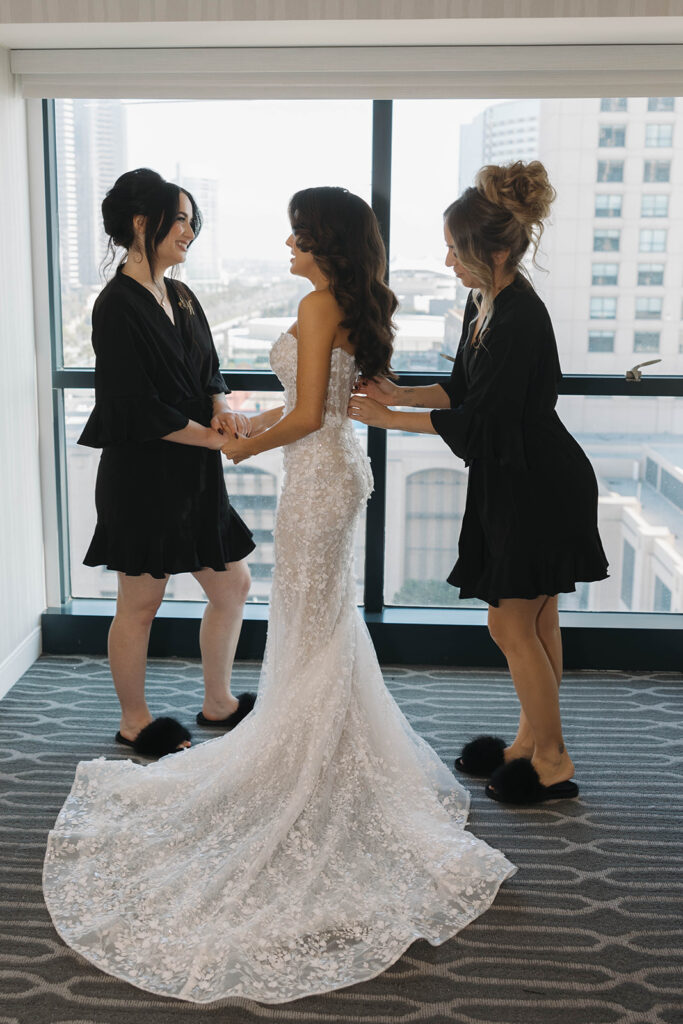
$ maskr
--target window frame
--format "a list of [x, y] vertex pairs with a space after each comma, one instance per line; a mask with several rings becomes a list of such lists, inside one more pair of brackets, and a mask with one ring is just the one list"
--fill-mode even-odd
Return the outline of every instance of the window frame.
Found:
[[[38, 212], [34, 241], [43, 233], [47, 261], [33, 272], [47, 301], [42, 330], [49, 338], [50, 365], [49, 386], [53, 400], [51, 412], [53, 466], [42, 465], [54, 488], [55, 511], [51, 513], [58, 540], [48, 575], [48, 609], [43, 618], [44, 648], [57, 653], [76, 649], [86, 652], [102, 652], [114, 602], [107, 599], [72, 599], [70, 592], [69, 549], [66, 498], [66, 454], [64, 412], [64, 390], [93, 388], [94, 369], [69, 369], [61, 361], [61, 311], [58, 240], [55, 111], [54, 99], [29, 100], [29, 132], [32, 139], [32, 204]], [[385, 517], [387, 457], [387, 432], [369, 427], [368, 450], [376, 486], [367, 507], [363, 614], [381, 658], [408, 663], [450, 663], [456, 643], [460, 664], [502, 664], [499, 654], [492, 650], [485, 625], [485, 612], [478, 609], [397, 608], [384, 605]], [[672, 639], [660, 647], [664, 659], [672, 657], [673, 632], [683, 617], [671, 613], [563, 612], [563, 622], [569, 625], [568, 665], [579, 664], [589, 648], [594, 666], [637, 665], [639, 655], [634, 647], [622, 641], [628, 631], [659, 638], [663, 629]], [[392, 99], [374, 99], [372, 117], [372, 203], [388, 253], [390, 253]], [[676, 376], [648, 376], [635, 384], [618, 375], [575, 374], [564, 376], [558, 390], [564, 395], [683, 397], [683, 378]], [[196, 652], [196, 623], [202, 603], [171, 602], [162, 608], [150, 652]], [[238, 657], [260, 657], [265, 637], [267, 606], [248, 606]], [[223, 373], [234, 390], [275, 391], [280, 387], [272, 372], [243, 370]], [[441, 373], [402, 373], [401, 384], [415, 386], [448, 378], [448, 370]], [[602, 638], [610, 638], [606, 653], [599, 653]], [[41, 146], [42, 166], [37, 167], [36, 150]], [[88, 622], [87, 637], [81, 635]]]

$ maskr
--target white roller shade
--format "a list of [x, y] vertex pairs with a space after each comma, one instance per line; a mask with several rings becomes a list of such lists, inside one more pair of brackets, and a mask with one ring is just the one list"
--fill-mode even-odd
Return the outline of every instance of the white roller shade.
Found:
[[27, 97], [206, 98], [364, 98], [551, 97], [555, 96], [680, 95], [683, 91], [683, 45], [584, 45], [576, 46], [466, 46], [362, 47], [22, 50], [11, 51], [11, 67]]

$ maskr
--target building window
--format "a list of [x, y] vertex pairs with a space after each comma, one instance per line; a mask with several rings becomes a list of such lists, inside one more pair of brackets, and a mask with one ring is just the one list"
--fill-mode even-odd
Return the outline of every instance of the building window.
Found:
[[620, 231], [617, 229], [598, 229], [594, 231], [593, 246], [593, 251], [619, 251], [620, 241]]
[[648, 100], [648, 104], [647, 108], [649, 112], [658, 111], [668, 111], [666, 112], [674, 111], [675, 107], [675, 101], [674, 97], [650, 97]]
[[659, 350], [660, 332], [652, 331], [648, 332], [636, 331], [634, 334], [634, 344], [633, 348], [634, 352], [658, 353]]
[[667, 234], [666, 229], [641, 229], [639, 235], [639, 252], [666, 252], [666, 238]]
[[669, 197], [665, 194], [648, 194], [641, 197], [641, 217], [668, 217]]
[[618, 283], [618, 273], [619, 265], [616, 263], [594, 263], [592, 267], [592, 284], [599, 286], [612, 285], [616, 286]]
[[597, 177], [597, 182], [623, 182], [624, 161], [620, 160], [598, 160]]
[[601, 112], [623, 112], [627, 111], [627, 97], [609, 97], [607, 98], [601, 98], [600, 107]]
[[645, 479], [647, 483], [651, 485], [654, 489], [658, 489], [658, 464], [652, 459], [646, 456], [645, 471]]
[[[463, 473], [451, 469], [433, 468], [412, 473], [406, 479], [405, 562], [403, 589], [410, 582], [433, 585], [435, 600], [425, 599], [425, 594], [419, 603], [434, 604], [444, 603], [440, 595], [444, 592], [449, 599], [453, 595], [443, 583], [443, 566], [451, 564], [457, 557], [457, 539], [465, 496], [466, 478]], [[399, 596], [395, 603], [401, 604], [404, 600]]]
[[661, 474], [660, 491], [662, 495], [675, 505], [679, 509], [683, 509], [683, 482], [662, 467]]
[[670, 182], [670, 161], [645, 160], [644, 167], [643, 181], [647, 183], [656, 182]]
[[626, 125], [601, 125], [599, 128], [599, 138], [598, 143], [599, 147], [625, 147], [625, 141]]
[[662, 311], [662, 297], [644, 297], [636, 299], [635, 308], [636, 319], [661, 319]]
[[672, 592], [670, 588], [666, 586], [660, 578], [655, 575], [654, 597], [653, 608], [654, 612], [670, 612], [671, 608]]
[[622, 569], [621, 592], [621, 599], [628, 609], [632, 609], [633, 599], [634, 571], [635, 567], [635, 551], [632, 545], [624, 539], [622, 551]]
[[588, 349], [589, 353], [612, 353], [614, 350], [614, 341], [615, 335], [613, 331], [589, 331]]
[[620, 217], [622, 213], [622, 196], [618, 194], [598, 194], [595, 198], [595, 217]]
[[645, 141], [645, 146], [649, 148], [652, 147], [671, 147], [673, 143], [673, 124], [646, 124]]
[[610, 297], [599, 296], [590, 298], [590, 319], [616, 319], [617, 297]]
[[638, 265], [638, 271], [637, 282], [638, 286], [659, 286], [663, 285], [664, 273], [664, 264], [644, 263]]

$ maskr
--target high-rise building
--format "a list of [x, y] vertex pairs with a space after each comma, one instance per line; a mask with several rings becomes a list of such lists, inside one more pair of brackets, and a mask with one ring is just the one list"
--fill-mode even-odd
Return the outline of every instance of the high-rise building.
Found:
[[460, 134], [459, 179], [459, 192], [474, 184], [474, 178], [478, 169], [485, 164], [499, 164], [521, 159], [526, 161], [535, 158], [538, 152], [539, 110], [541, 101], [534, 99], [522, 99], [495, 104], [487, 108], [468, 125], [462, 126]]
[[193, 284], [211, 287], [219, 283], [221, 279], [221, 255], [219, 213], [219, 183], [218, 178], [189, 174], [182, 164], [178, 164], [175, 181], [191, 193], [201, 212], [203, 223], [200, 238], [192, 248], [191, 256], [185, 267], [188, 281]]
[[59, 216], [63, 285], [73, 287], [101, 284], [99, 268], [106, 253], [107, 241], [102, 225], [101, 214], [102, 199], [114, 182], [127, 168], [127, 163], [124, 104], [119, 100], [99, 99], [63, 99], [57, 105], [59, 128], [57, 135], [60, 203]]

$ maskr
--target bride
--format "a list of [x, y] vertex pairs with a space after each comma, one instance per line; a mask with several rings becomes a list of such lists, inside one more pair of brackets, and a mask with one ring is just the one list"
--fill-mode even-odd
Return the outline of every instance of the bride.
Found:
[[429, 745], [414, 732], [385, 687], [370, 638], [354, 603], [353, 546], [356, 525], [372, 487], [370, 468], [345, 411], [357, 373], [372, 377], [389, 372], [395, 295], [384, 285], [385, 256], [376, 221], [367, 203], [344, 189], [323, 187], [303, 190], [290, 200], [292, 273], [308, 278], [315, 288], [300, 303], [297, 321], [272, 347], [271, 364], [284, 386], [285, 408], [252, 417], [249, 436], [230, 437], [222, 450], [235, 462], [283, 445], [286, 473], [275, 527], [275, 567], [267, 641], [256, 706], [233, 732], [148, 765], [101, 759], [79, 763], [73, 786], [49, 837], [44, 870], [44, 898], [62, 939], [102, 970], [147, 991], [199, 1003], [233, 996], [275, 1004], [369, 980], [395, 962], [416, 938], [441, 944], [490, 907], [500, 884], [516, 870], [504, 856], [465, 830], [469, 798]]

